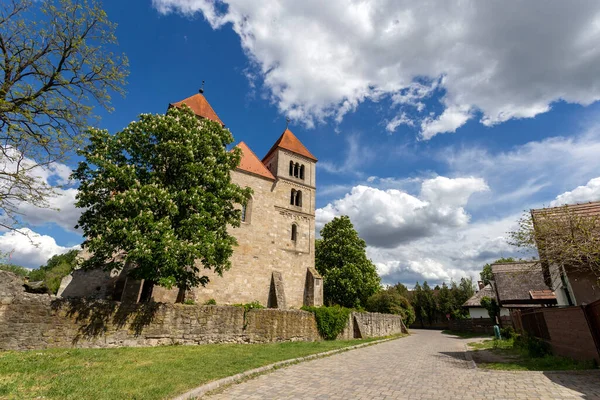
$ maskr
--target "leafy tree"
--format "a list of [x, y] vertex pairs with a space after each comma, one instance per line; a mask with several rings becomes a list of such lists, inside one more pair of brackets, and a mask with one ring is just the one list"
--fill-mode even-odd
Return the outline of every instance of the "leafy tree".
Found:
[[393, 289], [399, 293], [402, 296], [407, 299], [411, 298], [410, 297], [410, 292], [407, 287], [403, 284], [402, 283], [398, 283], [391, 288]]
[[494, 263], [484, 265], [482, 272], [480, 272], [480, 278], [484, 285], [488, 285], [493, 279], [493, 277], [491, 265], [494, 264], [509, 263], [517, 261], [514, 258], [510, 257], [508, 258], [501, 258], [493, 262]]
[[198, 119], [189, 107], [169, 109], [166, 115], [141, 115], [139, 121], [132, 122], [124, 130], [113, 135], [104, 130], [90, 129], [90, 143], [78, 154], [85, 158], [72, 176], [81, 182], [76, 205], [84, 210], [78, 222], [86, 237], [83, 246], [93, 255], [82, 264], [82, 268], [122, 269], [127, 263], [136, 266], [130, 273], [134, 278], [143, 279], [167, 287], [177, 286], [180, 290], [180, 300], [186, 289], [208, 283], [208, 277], [200, 274], [201, 268], [212, 269], [220, 275], [230, 267], [230, 258], [237, 241], [228, 231], [229, 226], [239, 227], [242, 214], [236, 204], [245, 204], [252, 192], [232, 183], [230, 173], [240, 162], [241, 154], [238, 148], [228, 151], [226, 146], [233, 141], [232, 133], [216, 122]]
[[461, 306], [475, 294], [472, 278], [461, 278], [460, 283], [458, 284], [452, 280], [450, 288], [452, 304], [452, 313], [453, 318], [460, 318], [467, 315], [467, 311]]
[[6, 0], [0, 3], [0, 132], [0, 160], [3, 166], [0, 172], [0, 212], [3, 216], [0, 226], [13, 230], [18, 223], [18, 205], [24, 201], [39, 207], [49, 207], [48, 198], [55, 194], [40, 176], [40, 167], [50, 167], [53, 163], [64, 159], [80, 140], [81, 133], [88, 125], [95, 104], [110, 110], [110, 92], [122, 93], [127, 73], [127, 58], [113, 53], [109, 49], [116, 44], [115, 29], [97, 0]]
[[419, 320], [422, 328], [425, 320], [428, 316], [428, 311], [426, 295], [423, 290], [422, 286], [417, 281], [413, 291], [413, 295], [411, 299], [411, 303], [414, 309], [416, 319]]
[[500, 316], [500, 307], [495, 299], [485, 296], [481, 299], [480, 305], [483, 307], [488, 311], [488, 314], [492, 321], [496, 321], [498, 319], [496, 318]]
[[380, 280], [374, 265], [366, 256], [366, 242], [359, 237], [348, 216], [341, 216], [335, 218], [324, 226], [321, 232], [322, 239], [316, 240], [315, 266], [319, 273], [323, 276], [325, 302], [329, 304], [336, 304], [350, 308], [364, 307], [368, 298], [379, 290]]
[[408, 328], [415, 320], [415, 312], [409, 301], [404, 297], [399, 294], [399, 292], [392, 287], [388, 289], [380, 291], [374, 294], [367, 300], [366, 307], [367, 311], [392, 314], [401, 315], [404, 323]]
[[24, 267], [16, 265], [10, 264], [0, 264], [0, 270], [11, 272], [23, 278], [25, 278], [29, 276], [30, 270]]
[[586, 214], [577, 213], [567, 206], [551, 208], [524, 214], [518, 222], [518, 229], [509, 233], [509, 244], [522, 248], [529, 252], [538, 251], [540, 258], [550, 266], [557, 266], [560, 268], [550, 268], [551, 272], [561, 274], [563, 268], [588, 274], [590, 273], [600, 279], [600, 215]]
[[441, 287], [438, 294], [437, 301], [437, 310], [445, 316], [453, 311], [454, 308], [452, 302], [452, 298], [450, 290], [444, 281]]
[[422, 296], [423, 303], [424, 309], [425, 307], [427, 317], [429, 324], [433, 324], [436, 318], [436, 314], [437, 309], [436, 300], [434, 296], [434, 292], [433, 291], [425, 280], [422, 287], [423, 293], [423, 298]]
[[61, 280], [75, 269], [77, 265], [78, 250], [72, 250], [66, 253], [52, 256], [45, 265], [33, 270], [29, 274], [29, 281], [44, 281], [45, 285], [52, 293], [56, 294], [60, 286]]

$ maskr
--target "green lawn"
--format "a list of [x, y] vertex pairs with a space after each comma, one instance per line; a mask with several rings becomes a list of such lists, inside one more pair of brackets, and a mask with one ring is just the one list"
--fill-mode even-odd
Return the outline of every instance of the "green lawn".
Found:
[[486, 340], [482, 342], [475, 342], [467, 344], [472, 348], [476, 350], [491, 352], [492, 356], [484, 357], [486, 356], [477, 357], [477, 354], [473, 354], [474, 359], [480, 358], [484, 360], [486, 359], [500, 359], [501, 361], [476, 361], [479, 368], [496, 370], [535, 371], [583, 370], [597, 368], [593, 360], [587, 361], [579, 361], [563, 357], [551, 355], [546, 355], [542, 357], [530, 357], [526, 349], [516, 347], [513, 338], [506, 340]]
[[59, 349], [18, 352], [0, 352], [0, 399], [24, 399], [37, 398], [62, 399], [162, 399], [186, 392], [204, 383], [276, 362], [368, 342], [376, 339], [365, 340], [273, 343], [269, 344], [232, 344], [185, 346], [167, 346], [147, 348], [89, 349]]

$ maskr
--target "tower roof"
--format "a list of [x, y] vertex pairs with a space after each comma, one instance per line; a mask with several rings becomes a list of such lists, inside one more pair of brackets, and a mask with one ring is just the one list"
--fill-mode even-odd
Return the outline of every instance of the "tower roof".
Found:
[[185, 99], [175, 103], [171, 103], [170, 106], [180, 107], [184, 104], [191, 108], [194, 113], [198, 116], [209, 119], [224, 125], [202, 93], [198, 93]]
[[272, 174], [258, 158], [252, 150], [242, 141], [236, 147], [240, 148], [242, 152], [242, 157], [238, 169], [273, 180], [276, 178]]
[[281, 148], [295, 153], [303, 156], [312, 160], [316, 162], [317, 160], [306, 148], [294, 134], [290, 130], [286, 128], [283, 133], [275, 143], [263, 159], [263, 163], [277, 148]]

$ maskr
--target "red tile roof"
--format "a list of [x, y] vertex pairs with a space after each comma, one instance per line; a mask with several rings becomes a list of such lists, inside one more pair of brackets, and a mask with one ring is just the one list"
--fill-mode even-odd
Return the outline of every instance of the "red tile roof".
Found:
[[555, 293], [551, 290], [530, 290], [529, 292], [532, 299], [535, 300], [551, 300], [556, 299], [556, 297]]
[[310, 159], [316, 162], [317, 160], [306, 148], [294, 134], [287, 128], [272, 147], [267, 154], [263, 159], [263, 163], [277, 148], [281, 148], [295, 153]]
[[201, 117], [206, 118], [224, 125], [204, 96], [200, 93], [198, 93], [181, 101], [175, 103], [171, 103], [170, 106], [180, 107], [181, 105], [185, 104], [192, 109], [195, 114]]
[[270, 179], [275, 181], [275, 178], [272, 174], [258, 158], [252, 150], [242, 141], [236, 146], [242, 150], [242, 157], [238, 169]]
[[568, 212], [578, 216], [600, 216], [600, 202], [593, 202], [577, 204], [565, 205], [556, 207], [537, 209], [532, 209], [531, 212], [534, 218], [541, 215], [545, 216], [558, 215]]

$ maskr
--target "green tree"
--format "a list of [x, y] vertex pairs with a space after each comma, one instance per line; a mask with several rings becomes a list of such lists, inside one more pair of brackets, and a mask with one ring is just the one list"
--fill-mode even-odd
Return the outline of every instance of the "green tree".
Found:
[[497, 317], [501, 316], [500, 315], [500, 307], [495, 299], [485, 296], [481, 299], [480, 305], [483, 307], [488, 311], [489, 318], [493, 320], [491, 321], [497, 321]]
[[454, 281], [451, 282], [450, 291], [451, 292], [452, 310], [451, 315], [452, 313], [453, 318], [461, 318], [467, 315], [467, 310], [462, 307], [465, 302], [475, 294], [472, 278], [461, 278], [459, 285]]
[[410, 292], [407, 287], [403, 284], [399, 282], [391, 288], [395, 290], [400, 294], [400, 295], [408, 299], [410, 298]]
[[324, 286], [324, 296], [327, 304], [336, 304], [350, 308], [364, 307], [368, 298], [379, 290], [380, 280], [374, 265], [366, 256], [366, 242], [359, 237], [348, 216], [341, 216], [335, 218], [324, 226], [321, 231], [321, 239], [316, 241], [315, 264], [317, 271], [323, 276]]
[[489, 263], [485, 265], [480, 273], [480, 278], [482, 282], [483, 280], [484, 285], [488, 285], [493, 279], [493, 277], [491, 265], [494, 264], [509, 263], [517, 261], [514, 258], [510, 257], [508, 258], [501, 258], [497, 260], [490, 264]]
[[44, 281], [45, 285], [52, 293], [56, 294], [60, 286], [61, 280], [75, 269], [77, 265], [78, 250], [72, 250], [66, 253], [52, 256], [45, 265], [33, 270], [29, 274], [29, 281]]
[[[201, 268], [212, 269], [220, 275], [230, 267], [230, 257], [237, 242], [227, 228], [240, 226], [241, 212], [238, 205], [246, 203], [252, 193], [249, 188], [242, 189], [231, 181], [231, 171], [240, 163], [241, 153], [237, 147], [230, 151], [225, 147], [233, 141], [233, 135], [218, 123], [208, 120], [199, 120], [189, 107], [169, 109], [166, 115], [141, 115], [139, 121], [132, 122], [124, 130], [113, 135], [104, 130], [90, 129], [90, 143], [78, 154], [85, 158], [72, 176], [81, 182], [76, 205], [84, 210], [78, 222], [86, 237], [83, 246], [93, 255], [82, 264], [83, 268], [121, 269], [127, 264], [137, 266], [130, 271], [131, 276], [167, 287], [179, 287], [181, 302], [186, 289], [200, 285], [204, 285], [210, 280], [201, 274]], [[114, 254], [122, 254], [122, 258], [115, 258]]]
[[444, 281], [441, 287], [438, 294], [437, 301], [437, 310], [445, 316], [453, 311], [452, 299], [450, 290]]
[[51, 166], [55, 162], [64, 160], [77, 145], [92, 116], [93, 105], [99, 105], [110, 111], [110, 94], [114, 92], [122, 94], [127, 73], [127, 58], [109, 50], [116, 44], [115, 25], [109, 21], [97, 0], [7, 0], [0, 3], [0, 139], [0, 160], [4, 166], [0, 172], [0, 212], [3, 216], [0, 226], [13, 230], [19, 224], [18, 209], [20, 203], [26, 202], [39, 207], [49, 207], [48, 198], [54, 195], [53, 189], [40, 177], [39, 168]]
[[408, 328], [415, 320], [415, 312], [409, 301], [404, 297], [399, 294], [399, 292], [392, 287], [378, 292], [369, 297], [366, 304], [367, 311], [374, 312], [401, 315], [404, 323]]
[[424, 327], [424, 323], [428, 316], [427, 309], [427, 303], [426, 296], [421, 285], [417, 282], [416, 282], [411, 299], [411, 303], [415, 312], [415, 317], [420, 323], [422, 328]]
[[425, 280], [422, 287], [423, 293], [423, 305], [426, 311], [426, 313], [429, 324], [433, 324], [435, 321], [437, 313], [437, 309], [436, 300], [433, 291]]

